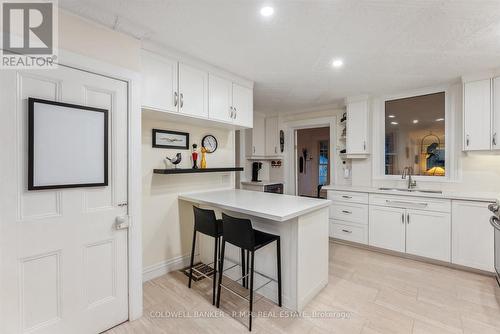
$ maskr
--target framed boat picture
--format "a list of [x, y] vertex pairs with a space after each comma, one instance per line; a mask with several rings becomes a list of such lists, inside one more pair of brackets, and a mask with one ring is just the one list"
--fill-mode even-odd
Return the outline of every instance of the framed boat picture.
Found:
[[175, 149], [189, 149], [189, 133], [168, 130], [152, 129], [152, 135], [153, 141], [152, 146], [156, 148]]

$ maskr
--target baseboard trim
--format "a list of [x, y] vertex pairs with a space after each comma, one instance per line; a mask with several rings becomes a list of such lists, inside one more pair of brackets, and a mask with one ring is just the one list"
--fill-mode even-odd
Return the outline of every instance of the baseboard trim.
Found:
[[[188, 266], [190, 262], [190, 254], [183, 255], [149, 266], [145, 267], [143, 270], [143, 283], [148, 281], [164, 275], [170, 272], [184, 268]], [[195, 257], [195, 263], [199, 261], [198, 254]]]

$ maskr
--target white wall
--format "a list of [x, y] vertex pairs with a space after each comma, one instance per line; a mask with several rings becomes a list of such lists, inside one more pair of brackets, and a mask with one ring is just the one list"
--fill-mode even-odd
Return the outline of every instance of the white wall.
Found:
[[234, 173], [217, 173], [166, 175], [153, 174], [153, 168], [165, 168], [164, 160], [166, 156], [173, 157], [177, 151], [182, 153], [183, 159], [179, 167], [184, 168], [191, 168], [190, 150], [161, 149], [152, 147], [152, 128], [190, 132], [190, 144], [197, 143], [199, 148], [203, 135], [212, 134], [217, 138], [219, 146], [216, 152], [207, 155], [207, 167], [230, 167], [235, 165], [235, 140], [234, 131], [215, 127], [201, 126], [147, 119], [143, 117], [142, 126], [143, 210], [143, 263], [146, 271], [156, 268], [163, 268], [166, 264], [183, 266], [188, 258], [191, 248], [193, 228], [192, 214], [192, 206], [186, 203], [179, 204], [177, 197], [179, 193], [188, 191], [211, 190], [218, 188], [234, 188]]

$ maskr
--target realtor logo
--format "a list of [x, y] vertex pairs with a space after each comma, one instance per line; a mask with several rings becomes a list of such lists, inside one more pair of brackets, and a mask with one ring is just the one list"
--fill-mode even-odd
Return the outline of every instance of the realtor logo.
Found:
[[28, 2], [22, 1], [4, 0], [1, 7], [2, 11], [1, 15], [2, 19], [2, 50], [1, 68], [54, 68], [56, 65], [55, 61], [57, 48], [57, 3], [50, 1], [33, 0]]

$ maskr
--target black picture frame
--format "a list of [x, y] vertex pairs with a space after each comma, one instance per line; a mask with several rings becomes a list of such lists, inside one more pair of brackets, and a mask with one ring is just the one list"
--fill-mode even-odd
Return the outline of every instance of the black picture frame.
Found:
[[[152, 129], [152, 147], [156, 148], [173, 149], [189, 149], [189, 133], [185, 132], [174, 131], [170, 130]], [[157, 140], [157, 135], [158, 133], [184, 136], [185, 138], [185, 145], [173, 145], [159, 144]]]
[[[28, 190], [32, 191], [37, 190], [61, 189], [68, 188], [95, 187], [108, 186], [109, 182], [108, 169], [108, 152], [109, 148], [108, 143], [109, 110], [81, 105], [59, 102], [29, 97], [28, 100]], [[88, 183], [66, 184], [59, 184], [39, 186], [34, 184], [34, 165], [35, 161], [34, 142], [35, 135], [34, 131], [35, 111], [35, 103], [39, 103], [65, 107], [95, 112], [99, 112], [104, 114], [104, 138], [103, 142], [104, 152], [103, 176], [104, 182], [100, 183]]]

